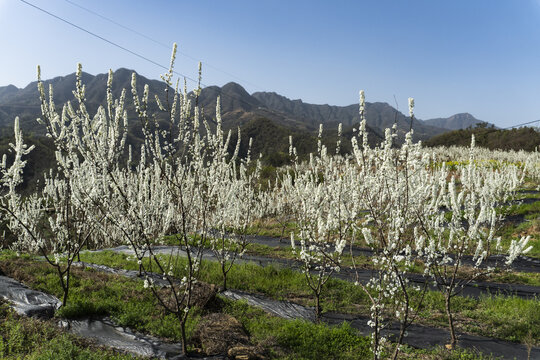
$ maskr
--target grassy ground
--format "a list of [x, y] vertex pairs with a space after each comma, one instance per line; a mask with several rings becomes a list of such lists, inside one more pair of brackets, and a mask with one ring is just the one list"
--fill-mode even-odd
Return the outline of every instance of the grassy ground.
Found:
[[[512, 240], [523, 236], [530, 235], [531, 239], [529, 243], [533, 248], [526, 256], [540, 258], [540, 193], [518, 193], [517, 199], [529, 199], [528, 202], [515, 204], [500, 209], [507, 214], [507, 218], [497, 235], [501, 236], [503, 248], [507, 248]], [[287, 244], [289, 233], [296, 231], [296, 224], [291, 221], [284, 222], [273, 219], [265, 219], [247, 230], [247, 234], [280, 238], [284, 237], [283, 241]], [[540, 273], [522, 272], [499, 269], [488, 277], [482, 277], [477, 279], [494, 282], [540, 286]], [[252, 243], [247, 248], [246, 254], [285, 259], [295, 259], [290, 247], [275, 247]], [[367, 269], [372, 268], [370, 260], [367, 256], [357, 256], [353, 259], [346, 249], [342, 261], [342, 266], [352, 266], [354, 261], [355, 265]], [[161, 238], [160, 243], [171, 245], [178, 245], [173, 236]], [[423, 273], [423, 264], [419, 262], [409, 271], [417, 273]], [[473, 269], [463, 265], [458, 275], [466, 276]], [[528, 191], [535, 187], [536, 183], [522, 190]], [[360, 241], [356, 246], [367, 246]], [[539, 201], [530, 202], [532, 198]]]
[[[514, 271], [507, 269], [496, 269], [495, 272], [487, 276], [482, 276], [477, 279], [480, 281], [487, 281], [503, 283], [519, 284], [535, 286], [540, 286], [540, 273], [524, 272]], [[247, 255], [259, 256], [273, 258], [295, 260], [296, 258], [290, 246], [270, 246], [257, 243], [250, 243], [245, 251]], [[356, 256], [352, 256], [346, 247], [343, 254], [341, 266], [346, 267], [351, 267], [355, 266], [362, 269], [372, 269], [373, 267], [369, 257], [360, 255]], [[160, 240], [159, 244], [165, 245], [178, 246], [178, 241], [171, 235]], [[474, 268], [465, 265], [460, 267], [458, 273], [458, 277], [467, 277]], [[408, 272], [422, 274], [424, 270], [423, 262], [417, 261], [414, 267], [410, 268]], [[206, 248], [210, 248], [210, 244], [206, 244]], [[540, 231], [540, 224], [538, 230]]]
[[[535, 286], [540, 286], [540, 273], [522, 272], [500, 269], [488, 276], [479, 277], [478, 280], [484, 280], [494, 282], [520, 284]], [[275, 247], [253, 243], [249, 245], [246, 254], [252, 255], [276, 258], [289, 259], [296, 259], [290, 247]], [[347, 267], [352, 267], [354, 259], [354, 265], [360, 268], [367, 269], [371, 269], [372, 267], [369, 257], [365, 256], [357, 256], [351, 257], [345, 249], [345, 253], [342, 259], [342, 266]], [[422, 262], [417, 262], [416, 266], [410, 269], [410, 272], [422, 274], [424, 270]], [[458, 272], [458, 277], [467, 275], [472, 271], [472, 267], [462, 266]]]
[[[220, 299], [211, 309], [195, 309], [188, 323], [188, 333], [191, 335], [199, 320], [210, 311], [222, 312], [233, 316], [240, 321], [250, 336], [250, 341], [261, 349], [266, 357], [283, 359], [302, 359], [331, 358], [348, 359], [369, 358], [369, 341], [347, 325], [331, 328], [323, 324], [314, 324], [303, 321], [289, 321], [271, 316], [242, 302], [236, 302]], [[94, 315], [109, 315], [119, 324], [174, 341], [179, 341], [179, 329], [177, 323], [163, 312], [149, 291], [142, 287], [141, 281], [127, 279], [90, 270], [74, 269], [72, 288], [69, 305], [59, 311], [58, 316], [75, 317]], [[302, 275], [288, 269], [264, 268], [249, 264], [236, 267], [231, 275], [231, 287], [263, 293], [275, 298], [292, 299], [301, 303], [309, 304], [313, 302]], [[0, 270], [9, 275], [24, 281], [29, 286], [59, 296], [61, 291], [54, 273], [46, 263], [33, 260], [28, 257], [17, 258], [12, 254], [4, 252], [0, 257]], [[463, 317], [481, 322], [499, 314], [500, 319], [491, 319], [492, 323], [504, 318], [509, 322], [506, 331], [517, 336], [515, 340], [520, 340], [520, 333], [513, 330], [517, 325], [512, 323], [511, 315], [515, 310], [515, 304], [497, 298], [477, 303], [470, 299], [461, 305]], [[324, 309], [330, 310], [362, 312], [366, 305], [365, 296], [352, 284], [332, 279], [325, 295]], [[443, 349], [435, 349], [428, 351], [408, 350], [407, 359], [477, 359], [481, 356], [470, 352], [450, 353]], [[120, 254], [105, 253], [101, 254], [83, 254], [83, 260], [126, 268], [137, 269], [137, 264]], [[208, 273], [204, 280], [219, 283], [219, 273], [212, 263], [205, 263], [202, 273]], [[521, 306], [520, 318], [536, 319], [530, 313], [540, 313], [539, 309], [525, 301]], [[499, 301], [495, 313], [474, 312], [474, 308], [483, 308], [490, 301]], [[441, 299], [433, 297], [425, 310], [431, 316], [440, 305]], [[56, 344], [54, 340], [43, 337], [47, 347]], [[64, 351], [71, 351], [63, 340], [58, 340]], [[522, 333], [531, 329], [524, 327]], [[496, 331], [493, 336], [501, 336]], [[473, 333], [479, 329], [472, 328]]]
[[[58, 311], [58, 316], [69, 318], [97, 315], [106, 315], [111, 317], [117, 324], [173, 341], [180, 341], [180, 331], [177, 321], [170, 315], [165, 314], [149, 290], [143, 288], [141, 281], [128, 279], [91, 270], [74, 269], [72, 277], [73, 282], [68, 305]], [[262, 351], [273, 358], [294, 359], [314, 359], [316, 354], [340, 354], [337, 358], [344, 359], [369, 358], [369, 342], [366, 338], [358, 336], [355, 330], [345, 325], [341, 327], [331, 328], [323, 324], [314, 324], [303, 321], [289, 321], [271, 316], [242, 302], [236, 302], [220, 299], [218, 305], [214, 304], [212, 311], [219, 311], [236, 317], [246, 329], [255, 345], [261, 345]], [[31, 260], [27, 257], [18, 259], [4, 254], [0, 259], [0, 269], [8, 275], [24, 281], [29, 286], [59, 296], [61, 291], [54, 273], [45, 263]], [[194, 309], [187, 326], [189, 338], [201, 317], [207, 313], [208, 309]], [[298, 334], [306, 334], [302, 337], [296, 338]]]
[[[508, 247], [511, 240], [524, 235], [530, 235], [531, 239], [529, 244], [534, 248], [526, 255], [533, 257], [540, 258], [540, 192], [531, 192], [535, 190], [539, 184], [535, 182], [530, 182], [517, 193], [516, 197], [516, 201], [526, 199], [529, 201], [522, 203], [517, 203], [511, 206], [505, 206], [500, 208], [507, 214], [507, 219], [500, 230], [497, 235], [502, 237], [502, 246]], [[292, 221], [278, 221], [274, 219], [267, 219], [256, 224], [256, 225], [248, 229], [248, 233], [254, 235], [268, 236], [278, 238], [284, 238], [284, 241], [288, 241], [291, 232], [296, 232], [296, 224]], [[356, 246], [367, 246], [360, 238]], [[531, 203], [535, 198], [537, 201]]]
[[[503, 246], [507, 246], [512, 238], [516, 238], [522, 236], [531, 236], [529, 243], [532, 247], [531, 251], [527, 253], [527, 256], [538, 258], [540, 258], [540, 200], [533, 203], [516, 205], [512, 206], [509, 210], [509, 216], [517, 221], [508, 221], [499, 232], [503, 240], [502, 242]], [[522, 219], [526, 220], [521, 222], [518, 221]]]
[[[486, 296], [479, 299], [456, 297], [454, 301], [458, 322], [458, 329], [471, 333], [522, 342], [531, 330], [540, 338], [540, 329], [535, 329], [532, 324], [540, 322], [540, 302], [536, 300], [527, 300], [513, 297], [497, 296]], [[314, 299], [310, 290], [306, 284], [303, 274], [287, 268], [263, 267], [253, 264], [238, 264], [231, 271], [228, 282], [230, 288], [260, 293], [278, 300], [289, 300], [306, 305], [314, 306]], [[333, 311], [369, 315], [367, 296], [359, 287], [349, 282], [336, 279], [330, 279], [323, 294], [322, 303], [324, 311]], [[429, 325], [446, 327], [443, 296], [439, 292], [431, 291], [426, 294], [425, 307], [421, 313], [420, 322]], [[81, 260], [121, 268], [137, 270], [139, 266], [133, 261], [128, 261], [126, 255], [109, 252], [102, 253], [86, 253], [81, 256]], [[218, 264], [206, 260], [202, 265], [202, 280], [209, 283], [220, 284], [222, 279]], [[174, 271], [176, 276], [182, 276], [182, 260]], [[529, 319], [528, 324], [521, 319]]]
[[73, 336], [60, 329], [53, 321], [46, 321], [23, 317], [19, 316], [8, 307], [6, 303], [0, 300], [0, 359], [11, 360], [19, 359], [38, 360], [110, 360], [120, 360], [135, 359], [136, 357], [116, 353]]

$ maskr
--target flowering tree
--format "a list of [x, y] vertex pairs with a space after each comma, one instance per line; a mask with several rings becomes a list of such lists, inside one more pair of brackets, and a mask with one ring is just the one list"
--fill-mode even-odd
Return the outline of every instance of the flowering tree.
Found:
[[[491, 274], [495, 268], [483, 266], [484, 262], [493, 251], [502, 252], [500, 238], [495, 236], [503, 216], [495, 207], [512, 198], [514, 192], [522, 181], [523, 177], [518, 174], [519, 170], [517, 166], [508, 164], [497, 169], [484, 166], [475, 160], [474, 136], [472, 137], [468, 165], [460, 166], [453, 174], [443, 169], [431, 201], [423, 213], [419, 213], [418, 220], [420, 225], [417, 229], [415, 247], [425, 266], [425, 274], [429, 276], [444, 295], [451, 339], [450, 346], [455, 347], [457, 341], [452, 306], [452, 298], [461, 293], [464, 287], [480, 276]], [[513, 240], [508, 250], [504, 266], [509, 266], [519, 254], [525, 253], [531, 249], [526, 247], [529, 237], [522, 237], [519, 241]], [[466, 272], [460, 272], [464, 265], [463, 259], [466, 254], [473, 254], [474, 265]], [[440, 211], [447, 208], [448, 212]]]
[[[295, 205], [292, 198], [290, 198], [283, 192], [284, 188], [279, 185], [283, 177], [278, 174], [275, 179], [274, 185], [271, 184], [270, 179], [268, 182], [268, 189], [273, 189], [267, 192], [268, 201], [267, 202], [267, 215], [271, 221], [277, 221], [281, 229], [280, 237], [279, 238], [280, 242], [288, 240], [286, 231], [288, 227], [294, 219], [295, 209]], [[293, 163], [292, 168], [299, 166], [299, 161], [296, 148], [293, 145], [293, 140], [292, 136], [289, 136], [289, 156]], [[288, 165], [283, 170], [291, 175], [294, 173]]]
[[[414, 320], [426, 288], [418, 293], [420, 289], [410, 286], [407, 275], [416, 260], [416, 254], [412, 252], [414, 241], [414, 230], [417, 226], [416, 214], [422, 211], [432, 192], [428, 185], [432, 176], [427, 170], [430, 160], [422, 150], [421, 145], [412, 143], [412, 131], [406, 134], [404, 144], [398, 148], [394, 146], [394, 139], [397, 135], [395, 127], [386, 130], [384, 142], [377, 148], [370, 148], [367, 142], [366, 122], [364, 114], [365, 103], [363, 90], [360, 94], [360, 115], [361, 121], [357, 136], [352, 140], [354, 156], [361, 181], [351, 185], [356, 187], [355, 199], [366, 211], [360, 226], [363, 240], [373, 250], [372, 263], [376, 271], [370, 281], [365, 285], [358, 283], [364, 290], [371, 302], [371, 319], [369, 324], [373, 329], [372, 338], [374, 359], [380, 358], [383, 344], [386, 340], [382, 332], [387, 323], [386, 318], [399, 320], [400, 330], [392, 358], [397, 358], [408, 327]], [[409, 98], [409, 110], [412, 119], [414, 102]]]
[[[113, 101], [111, 91], [107, 93], [107, 111], [103, 110], [95, 118], [85, 115], [76, 122], [79, 126], [74, 140], [91, 173], [97, 180], [88, 195], [96, 188], [103, 192], [102, 196], [90, 199], [97, 214], [104, 217], [105, 229], [112, 238], [129, 244], [136, 255], [140, 270], [146, 277], [145, 286], [151, 289], [161, 305], [179, 319], [184, 352], [187, 346], [185, 325], [193, 305], [193, 292], [198, 280], [204, 245], [216, 240], [212, 237], [214, 229], [229, 226], [245, 229], [250, 220], [254, 198], [252, 185], [258, 173], [248, 175], [245, 164], [235, 165], [237, 151], [232, 157], [227, 155], [230, 134], [225, 139], [218, 119], [218, 129], [213, 133], [197, 105], [200, 86], [194, 91], [194, 106], [185, 86], [183, 92], [178, 91], [178, 81], [171, 95], [172, 78], [176, 49], [175, 44], [168, 73], [162, 76], [166, 85], [165, 98], [154, 97], [161, 113], [153, 117], [148, 114], [149, 90], [146, 85], [141, 98], [137, 90], [137, 79], [133, 73], [131, 91], [144, 140], [140, 159], [134, 167], [130, 149], [127, 164], [122, 163], [120, 155], [126, 153], [125, 146], [127, 127], [123, 107], [124, 92], [119, 101]], [[177, 243], [178, 254], [185, 255], [182, 263], [173, 251], [168, 256], [157, 253], [154, 245], [163, 235], [169, 235]], [[227, 255], [238, 250], [215, 246], [215, 250], [223, 254], [224, 281], [232, 263]], [[167, 286], [159, 290], [154, 276], [157, 272]], [[179, 277], [172, 271], [183, 264]], [[142, 261], [145, 255], [149, 255], [149, 262]], [[159, 123], [158, 116], [167, 120]], [[109, 88], [112, 80], [110, 73]]]
[[[351, 190], [348, 185], [354, 181], [350, 178], [355, 176], [354, 169], [345, 167], [346, 162], [340, 156], [332, 157], [327, 152], [327, 148], [321, 144], [322, 125], [319, 132], [318, 149], [317, 155], [310, 155], [309, 163], [304, 165], [299, 163], [297, 157], [294, 166], [294, 171], [286, 173], [281, 182], [277, 184], [278, 201], [286, 201], [290, 203], [298, 230], [297, 234], [291, 233], [291, 245], [296, 258], [301, 261], [306, 280], [315, 297], [316, 302], [315, 306], [316, 318], [320, 319], [321, 313], [320, 299], [325, 284], [334, 272], [339, 272], [342, 254], [347, 242], [347, 238], [356, 217], [358, 206], [352, 201]], [[340, 136], [341, 125], [338, 132]]]
[[[213, 229], [210, 239], [210, 246], [219, 263], [223, 278], [223, 290], [227, 290], [227, 276], [238, 257], [242, 257], [249, 244], [248, 231], [250, 226], [257, 220], [263, 217], [266, 211], [266, 198], [260, 188], [260, 178], [261, 168], [260, 159], [256, 162], [254, 170], [250, 172], [249, 168], [251, 164], [250, 149], [245, 159], [237, 159], [240, 142], [239, 139], [232, 157], [227, 152], [231, 132], [224, 142], [220, 112], [220, 102], [218, 97], [216, 108], [217, 129], [213, 141], [217, 150], [213, 157], [218, 160], [214, 176], [213, 183], [220, 195], [215, 198], [215, 208], [209, 221]], [[251, 138], [249, 148], [251, 149]]]
[[16, 188], [23, 182], [23, 171], [26, 164], [26, 160], [22, 160], [22, 157], [28, 155], [35, 147], [24, 144], [22, 133], [19, 126], [19, 118], [16, 116], [14, 123], [14, 133], [15, 143], [9, 143], [10, 148], [8, 151], [14, 153], [14, 160], [8, 168], [7, 154], [3, 154], [2, 161], [0, 165], [1, 177], [1, 183], [4, 188], [2, 191], [0, 201], [0, 209], [1, 207], [3, 217], [5, 216], [8, 221], [12, 216], [4, 214], [9, 213], [10, 209], [8, 205], [10, 200], [13, 201], [21, 201], [17, 196]]
[[[218, 161], [214, 156], [225, 144], [212, 142], [208, 124], [201, 120], [199, 108], [195, 107], [194, 112], [186, 89], [180, 94], [177, 83], [172, 99], [167, 89], [164, 103], [156, 96], [157, 105], [168, 119], [168, 130], [162, 130], [156, 118], [150, 118], [147, 113], [149, 92], [146, 85], [141, 99], [137, 93], [136, 78], [133, 74], [131, 91], [144, 136], [144, 145], [141, 150], [141, 159], [136, 170], [117, 167], [115, 172], [109, 174], [115, 198], [107, 207], [116, 208], [115, 213], [124, 237], [139, 254], [149, 253], [150, 261], [147, 266], [140, 262], [144, 273], [158, 272], [168, 286], [159, 292], [151, 276], [147, 276], [145, 285], [150, 288], [162, 306], [178, 318], [181, 329], [183, 352], [187, 347], [185, 325], [193, 304], [193, 292], [198, 277], [204, 244], [207, 240], [211, 226], [209, 222], [219, 190], [213, 186]], [[183, 276], [177, 280], [172, 271], [178, 260], [171, 254], [163, 259], [155, 253], [153, 246], [157, 238], [162, 236], [171, 231], [173, 238], [185, 256]], [[161, 77], [169, 88], [172, 84], [173, 68], [177, 45], [174, 45], [169, 72]], [[200, 86], [195, 92], [196, 97], [200, 91]], [[197, 232], [201, 236], [193, 237]]]
[[79, 252], [91, 238], [97, 239], [96, 234], [99, 230], [101, 218], [94, 212], [92, 206], [87, 203], [86, 193], [88, 188], [94, 189], [92, 196], [98, 197], [101, 195], [93, 185], [94, 178], [90, 176], [87, 165], [81, 161], [73, 138], [77, 136], [77, 118], [86, 111], [83, 104], [84, 90], [80, 83], [80, 70], [77, 85], [77, 89], [74, 93], [80, 104], [79, 110], [75, 111], [69, 103], [64, 106], [61, 116], [55, 111], [52, 86], [47, 99], [40, 77], [40, 72], [38, 66], [38, 85], [41, 101], [42, 118], [37, 121], [46, 127], [47, 135], [53, 139], [56, 149], [56, 168], [44, 176], [44, 187], [24, 199], [15, 190], [23, 165], [19, 156], [28, 152], [22, 144], [21, 135], [16, 120], [16, 143], [13, 147], [16, 151], [15, 170], [7, 173], [9, 191], [2, 207], [8, 219], [8, 228], [17, 235], [17, 240], [13, 246], [18, 251], [38, 252], [56, 269], [63, 292], [63, 305], [67, 305], [69, 290], [71, 265], [78, 257]]
[[[71, 265], [86, 242], [98, 232], [105, 232], [111, 240], [129, 243], [136, 253], [143, 272], [148, 275], [146, 283], [166, 310], [176, 315], [181, 325], [183, 349], [186, 349], [185, 323], [193, 303], [192, 296], [202, 254], [202, 242], [207, 239], [216, 197], [220, 195], [218, 188], [212, 186], [219, 161], [213, 157], [225, 144], [210, 141], [210, 136], [201, 135], [199, 109], [193, 111], [187, 92], [179, 93], [177, 86], [171, 100], [167, 91], [165, 105], [156, 97], [157, 105], [169, 116], [170, 132], [160, 130], [157, 120], [148, 116], [148, 86], [140, 99], [138, 95], [135, 75], [132, 80], [133, 101], [141, 123], [144, 136], [144, 145], [141, 149], [141, 158], [137, 166], [133, 167], [130, 154], [127, 165], [122, 160], [122, 155], [126, 153], [127, 113], [124, 108], [125, 91], [117, 101], [113, 99], [111, 87], [113, 79], [110, 71], [107, 87], [107, 106], [99, 108], [95, 116], [90, 116], [85, 107], [85, 88], [81, 81], [82, 70], [79, 64], [74, 95], [79, 104], [76, 109], [68, 102], [60, 115], [56, 113], [51, 87], [48, 102], [42, 84], [38, 81], [42, 104], [42, 122], [57, 146], [56, 157], [58, 171], [46, 176], [44, 190], [23, 200], [14, 190], [20, 178], [20, 170], [23, 164], [19, 157], [29, 151], [22, 143], [19, 130], [16, 125], [16, 165], [5, 172], [4, 182], [10, 190], [2, 206], [8, 215], [10, 228], [19, 236], [17, 248], [42, 253], [49, 263], [57, 268], [64, 294], [64, 305], [67, 301]], [[172, 272], [174, 257], [159, 258], [152, 247], [157, 238], [169, 231], [174, 232], [179, 248], [186, 254], [185, 277], [176, 280]], [[165, 290], [157, 291], [149, 272], [159, 272], [168, 285]], [[163, 78], [170, 89], [176, 45], [169, 72]], [[191, 235], [203, 231], [201, 243], [193, 239]], [[151, 262], [145, 266], [141, 260], [145, 253], [149, 254]]]
[[[404, 144], [398, 148], [394, 147], [392, 141], [396, 134], [387, 128], [385, 140], [379, 148], [370, 149], [367, 144], [363, 112], [365, 99], [361, 92], [360, 110], [361, 122], [358, 138], [362, 138], [362, 146], [354, 137], [353, 150], [363, 182], [358, 185], [358, 200], [367, 210], [361, 231], [365, 242], [374, 250], [373, 265], [378, 271], [364, 289], [372, 303], [370, 324], [373, 328], [373, 347], [375, 359], [380, 355], [384, 317], [389, 315], [399, 321], [401, 325], [393, 357], [397, 358], [407, 327], [412, 323], [421, 304], [426, 287], [421, 291], [409, 285], [406, 274], [416, 262], [424, 265], [425, 278], [434, 280], [437, 287], [444, 294], [451, 335], [451, 345], [455, 347], [456, 339], [452, 317], [451, 300], [468, 284], [479, 276], [491, 273], [493, 269], [481, 265], [493, 250], [501, 251], [500, 240], [495, 235], [503, 214], [497, 212], [496, 207], [509, 200], [521, 181], [518, 167], [507, 163], [499, 169], [481, 166], [474, 157], [474, 139], [466, 166], [459, 166], [456, 171], [437, 165], [439, 161], [436, 155], [422, 149], [421, 144], [412, 144], [412, 132], [406, 134]], [[520, 252], [526, 251], [527, 238], [512, 242], [507, 257], [506, 265], [510, 264]], [[472, 254], [475, 262], [472, 270], [462, 274], [463, 259], [466, 254]], [[409, 109], [412, 119], [414, 102], [410, 98]]]

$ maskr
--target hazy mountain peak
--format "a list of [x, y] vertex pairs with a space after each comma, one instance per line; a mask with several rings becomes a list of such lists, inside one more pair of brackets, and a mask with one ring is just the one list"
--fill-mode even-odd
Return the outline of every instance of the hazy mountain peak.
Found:
[[243, 96], [250, 96], [248, 92], [239, 84], [235, 82], [229, 82], [222, 87], [222, 92], [227, 93], [235, 93], [239, 94]]
[[466, 113], [458, 113], [446, 118], [440, 118], [430, 119], [423, 121], [427, 124], [434, 126], [440, 127], [445, 129], [452, 130], [464, 129], [470, 127], [474, 127], [481, 123], [485, 123], [484, 121], [476, 119], [472, 114], [464, 112]]
[[11, 84], [6, 86], [0, 87], [0, 100], [2, 100], [11, 96], [20, 90], [20, 89], [15, 86]]

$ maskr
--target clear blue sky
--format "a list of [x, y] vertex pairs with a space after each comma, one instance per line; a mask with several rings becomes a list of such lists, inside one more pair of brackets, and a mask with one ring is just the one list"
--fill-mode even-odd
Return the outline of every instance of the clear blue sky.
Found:
[[[193, 0], [187, 1], [70, 0], [166, 44], [179, 43], [180, 51], [227, 73], [206, 66], [203, 71], [203, 84], [222, 85], [230, 81], [240, 82], [249, 91], [274, 91], [290, 98], [312, 103], [343, 105], [357, 103], [358, 91], [365, 88], [367, 100], [387, 102], [394, 106], [394, 94], [402, 112], [407, 112], [407, 97], [415, 97], [418, 118], [446, 117], [458, 112], [471, 112], [475, 117], [503, 126], [540, 119], [540, 0], [457, 0], [285, 1], [272, 0], [226, 1]], [[0, 0], [0, 86], [11, 84], [22, 87], [35, 80], [37, 63], [42, 66], [43, 79], [74, 72], [77, 62], [82, 62], [84, 71], [95, 74], [122, 67], [133, 69], [150, 78], [158, 78], [163, 70], [55, 19], [17, 0]], [[63, 0], [27, 0], [45, 9], [160, 63], [168, 65], [170, 49], [146, 39], [91, 14]], [[196, 62], [180, 54], [175, 70], [196, 78]]]

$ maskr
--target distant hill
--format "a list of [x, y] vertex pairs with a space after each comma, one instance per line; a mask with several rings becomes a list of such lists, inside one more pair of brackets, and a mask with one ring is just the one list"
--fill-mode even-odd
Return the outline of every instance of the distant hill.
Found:
[[462, 129], [449, 132], [434, 137], [425, 142], [424, 144], [431, 147], [436, 146], [449, 146], [453, 145], [462, 146], [469, 146], [471, 141], [471, 137], [474, 133], [475, 139], [476, 146], [492, 149], [511, 150], [518, 150], [533, 151], [540, 146], [540, 132], [533, 128], [527, 127], [505, 130], [481, 126], [476, 128]]
[[[23, 89], [19, 89], [12, 85], [0, 87], [0, 127], [12, 126], [15, 117], [20, 116], [21, 129], [43, 135], [43, 129], [36, 126], [36, 118], [40, 116], [40, 101], [36, 82], [32, 82]], [[108, 75], [104, 74], [93, 75], [83, 72], [82, 81], [86, 88], [86, 104], [89, 112], [94, 113], [99, 105], [106, 105], [106, 86]], [[65, 102], [74, 100], [73, 91], [75, 87], [76, 78], [75, 73], [58, 77], [44, 81], [45, 89], [48, 93], [49, 85], [53, 85], [54, 99], [59, 111]], [[123, 88], [127, 89], [126, 104], [128, 108], [132, 107], [132, 98], [130, 90], [132, 70], [121, 68], [114, 72], [114, 79], [112, 87], [113, 94], [117, 99], [120, 95]], [[137, 89], [142, 96], [145, 83], [149, 85], [150, 93], [162, 95], [163, 91], [163, 82], [155, 80], [150, 80], [138, 75]], [[154, 100], [150, 111], [157, 111]]]
[[[317, 152], [317, 137], [315, 133], [303, 130], [295, 130], [279, 125], [272, 121], [266, 118], [259, 118], [250, 121], [240, 127], [241, 133], [241, 141], [240, 154], [244, 156], [247, 152], [249, 139], [253, 138], [253, 147], [251, 150], [254, 155], [262, 154], [264, 163], [274, 166], [280, 166], [291, 162], [288, 154], [289, 148], [289, 136], [292, 136], [293, 144], [301, 158], [307, 158], [309, 154]], [[335, 153], [338, 138], [336, 129], [323, 131], [322, 143], [327, 146], [329, 152]], [[352, 152], [351, 140], [353, 136], [353, 127], [346, 127], [342, 133], [340, 153], [343, 154]], [[384, 138], [376, 132], [368, 128], [368, 141], [371, 146], [379, 144]], [[234, 132], [230, 143], [236, 144], [237, 136]]]
[[[302, 119], [306, 123], [310, 123], [316, 126], [321, 123], [334, 127], [341, 123], [345, 126], [353, 126], [359, 124], [358, 104], [354, 104], [347, 106], [320, 105], [305, 103], [301, 100], [291, 100], [274, 92], [255, 92], [252, 96], [260, 101], [267, 108], [294, 116], [298, 119]], [[366, 103], [366, 118], [368, 126], [383, 135], [386, 128], [390, 127], [396, 122], [399, 131], [402, 135], [410, 129], [410, 119], [394, 108], [386, 103], [379, 102], [371, 103]], [[415, 132], [414, 136], [416, 140], [425, 140], [437, 134], [444, 133], [444, 129], [429, 125], [420, 120], [414, 119], [412, 126]]]
[[486, 122], [477, 119], [472, 115], [468, 113], [460, 113], [451, 116], [447, 118], [439, 118], [424, 120], [424, 123], [433, 126], [446, 129], [451, 130], [465, 129], [471, 127], [475, 127], [479, 124], [486, 124], [487, 127], [491, 127], [493, 125]]
[[7, 85], [9, 86], [0, 87], [0, 99], [9, 99], [9, 97], [13, 94], [18, 92], [19, 90], [18, 88], [13, 85]]
[[[29, 155], [24, 158], [27, 162], [27, 163], [23, 172], [23, 183], [19, 188], [24, 192], [25, 192], [36, 187], [38, 181], [43, 185], [43, 173], [49, 170], [55, 163], [55, 148], [52, 139], [42, 136], [25, 135], [24, 138], [25, 144], [30, 146], [34, 145], [35, 149], [31, 151]], [[12, 140], [13, 129], [8, 133], [3, 129], [0, 139], [0, 154], [7, 154], [7, 165], [10, 166], [13, 162], [14, 154], [9, 145]]]
[[[292, 134], [300, 139], [314, 139], [320, 123], [324, 125], [327, 134], [335, 133], [338, 123], [344, 124], [344, 140], [350, 139], [353, 127], [357, 127], [359, 123], [358, 104], [343, 106], [309, 104], [299, 100], [292, 100], [273, 92], [257, 92], [250, 94], [239, 84], [232, 82], [221, 87], [210, 86], [203, 89], [197, 101], [210, 123], [215, 122], [216, 99], [220, 95], [223, 124], [225, 129], [241, 128], [248, 132], [266, 148], [274, 143], [276, 153], [282, 151], [281, 145], [283, 141], [288, 142], [288, 134]], [[11, 85], [0, 87], [0, 127], [11, 127], [16, 116], [21, 118], [21, 127], [26, 134], [44, 135], [44, 129], [36, 124], [35, 119], [40, 116], [40, 107], [36, 81], [21, 89]], [[366, 103], [366, 115], [370, 142], [375, 144], [383, 138], [384, 130], [396, 123], [398, 128], [398, 142], [403, 139], [403, 134], [408, 131], [411, 125], [409, 118], [385, 102]], [[415, 119], [412, 124], [414, 131], [414, 139], [425, 141], [434, 136], [446, 133], [448, 129], [465, 128], [480, 122], [471, 115], [464, 113], [445, 118], [433, 119], [425, 121]], [[112, 89], [115, 98], [119, 97], [122, 89], [127, 89], [126, 105], [130, 119], [130, 143], [139, 145], [141, 136], [133, 109], [132, 99], [130, 89], [133, 70], [122, 68], [115, 71]], [[83, 73], [82, 80], [86, 87], [86, 103], [91, 114], [101, 105], [106, 103], [106, 88], [107, 74], [94, 75]], [[76, 77], [73, 73], [44, 81], [45, 89], [53, 85], [55, 102], [59, 110], [65, 102], [73, 100], [73, 93]], [[137, 75], [137, 91], [142, 94], [144, 85], [148, 83], [151, 95], [156, 94], [164, 101], [163, 82]], [[150, 101], [149, 113], [161, 116], [154, 101]]]
[[[257, 92], [251, 95], [239, 84], [231, 82], [222, 87], [210, 86], [203, 89], [198, 102], [203, 106], [205, 115], [212, 120], [215, 116], [216, 96], [221, 95], [222, 118], [225, 128], [237, 127], [259, 118], [265, 118], [287, 128], [296, 130], [317, 131], [319, 124], [323, 123], [326, 128], [336, 128], [340, 122], [346, 127], [357, 125], [359, 121], [358, 104], [346, 106], [318, 105], [305, 103], [300, 100], [291, 100], [278, 94], [269, 92]], [[36, 82], [32, 82], [23, 89], [19, 89], [12, 85], [0, 87], [0, 127], [11, 125], [15, 116], [20, 116], [22, 130], [39, 131], [35, 126], [35, 118], [39, 116], [39, 100]], [[396, 120], [400, 134], [408, 131], [410, 123], [407, 117], [386, 103], [366, 103], [366, 114], [369, 127], [380, 135], [384, 133], [384, 128], [391, 126]], [[91, 113], [100, 105], [105, 104], [107, 74], [94, 75], [83, 73], [82, 80], [86, 87], [87, 107]], [[55, 102], [60, 108], [65, 101], [73, 100], [72, 92], [76, 78], [74, 73], [43, 81], [46, 89], [53, 84]], [[128, 90], [126, 101], [128, 111], [132, 106], [130, 87], [132, 70], [122, 68], [114, 71], [113, 94], [117, 98], [123, 88]], [[434, 135], [442, 133], [444, 129], [427, 124], [419, 120], [414, 120], [413, 125], [416, 140], [425, 140]], [[151, 80], [138, 75], [137, 90], [142, 94], [144, 84], [148, 84], [152, 94], [163, 96], [163, 82], [156, 80]], [[149, 112], [158, 111], [153, 101]]]

